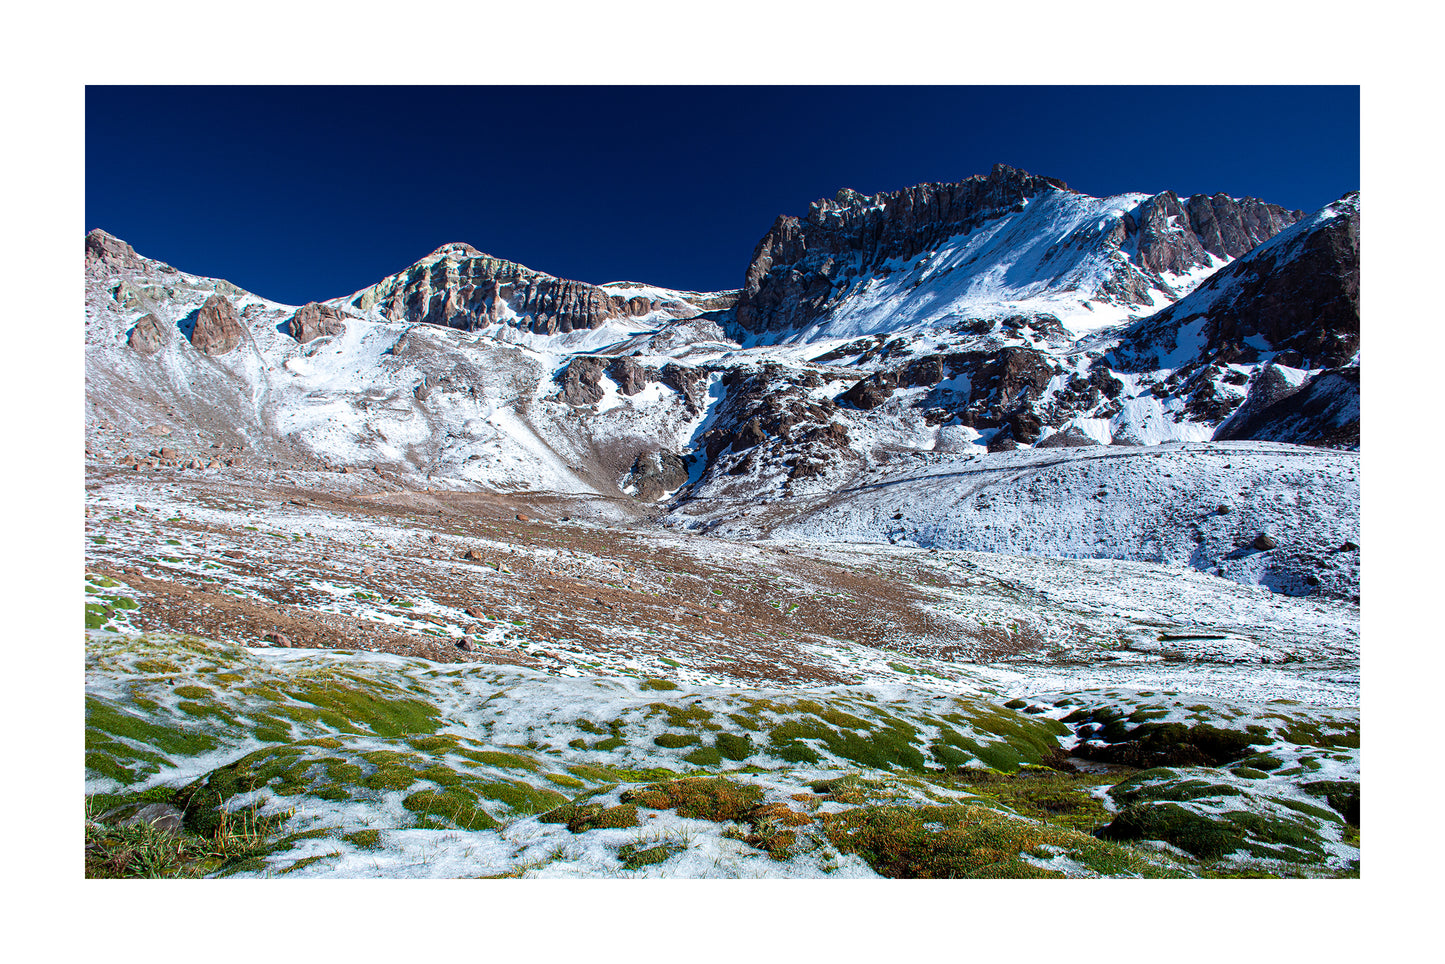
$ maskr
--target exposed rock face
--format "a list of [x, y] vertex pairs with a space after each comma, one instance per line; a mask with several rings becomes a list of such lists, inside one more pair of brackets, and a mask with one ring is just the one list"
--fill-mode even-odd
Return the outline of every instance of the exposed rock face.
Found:
[[601, 386], [601, 378], [605, 369], [605, 359], [589, 356], [581, 356], [574, 359], [557, 376], [562, 387], [561, 398], [570, 405], [581, 407], [595, 404], [603, 398], [605, 394]]
[[169, 338], [169, 329], [153, 314], [148, 313], [138, 320], [128, 336], [127, 345], [145, 355], [153, 355], [166, 345]]
[[1133, 327], [1116, 353], [1121, 362], [1142, 371], [1155, 366], [1178, 345], [1184, 327], [1203, 317], [1201, 361], [1257, 362], [1259, 349], [1249, 343], [1259, 335], [1269, 351], [1293, 353], [1295, 368], [1345, 366], [1359, 349], [1359, 195], [1356, 191], [1216, 272], [1200, 289]]
[[731, 303], [730, 293], [678, 294], [676, 298], [655, 298], [570, 280], [562, 279], [484, 254], [468, 244], [446, 244], [413, 266], [352, 297], [348, 302], [363, 311], [377, 305], [389, 319], [473, 330], [505, 322], [543, 335], [598, 328], [609, 320], [634, 318], [660, 309], [673, 319], [689, 318]]
[[289, 334], [299, 342], [306, 343], [319, 337], [337, 335], [345, 332], [345, 324], [339, 311], [332, 306], [311, 302], [297, 309], [288, 323]]
[[633, 490], [638, 499], [651, 502], [659, 501], [669, 493], [674, 492], [688, 481], [689, 475], [685, 462], [674, 452], [664, 449], [656, 452], [640, 454], [636, 459], [626, 482], [626, 487]]
[[1250, 381], [1246, 398], [1228, 419], [1218, 426], [1213, 438], [1223, 440], [1249, 438], [1252, 430], [1258, 427], [1261, 415], [1270, 407], [1302, 389], [1304, 385], [1304, 378], [1300, 373], [1288, 374], [1272, 362], [1258, 370]]
[[891, 396], [898, 381], [897, 377], [889, 373], [876, 373], [859, 381], [837, 398], [839, 402], [846, 403], [863, 410], [872, 410], [884, 404]]
[[736, 322], [749, 332], [778, 331], [798, 327], [820, 316], [848, 270], [868, 269], [892, 258], [909, 258], [953, 235], [964, 233], [1047, 190], [1069, 190], [1062, 180], [1036, 176], [999, 164], [990, 174], [947, 184], [925, 184], [868, 197], [844, 188], [833, 199], [814, 202], [804, 219], [781, 215], [755, 248], [737, 304]]
[[708, 371], [668, 362], [660, 371], [660, 378], [663, 383], [683, 396], [688, 414], [694, 416], [705, 410], [706, 391], [708, 383]]
[[87, 267], [97, 262], [117, 268], [143, 268], [143, 263], [130, 244], [115, 237], [100, 229], [94, 229], [86, 235], [85, 243]]
[[[805, 218], [781, 216], [756, 247], [737, 303], [736, 322], [748, 332], [780, 332], [799, 328], [827, 315], [841, 301], [854, 277], [889, 274], [890, 261], [912, 259], [1002, 216], [1022, 211], [1029, 200], [1051, 192], [1071, 192], [1063, 182], [996, 164], [991, 174], [949, 184], [926, 184], [867, 197], [844, 188], [834, 199], [814, 202]], [[1224, 195], [1190, 197], [1187, 202], [1167, 191], [1122, 214], [1115, 212], [1061, 240], [1043, 256], [1042, 272], [1052, 271], [1067, 291], [1071, 261], [1062, 255], [1066, 249], [1089, 249], [1111, 258], [1110, 274], [1100, 283], [1099, 297], [1125, 305], [1154, 306], [1156, 290], [1172, 300], [1179, 295], [1164, 276], [1214, 266], [1210, 258], [1236, 259], [1299, 219], [1303, 214], [1250, 198], [1237, 200]], [[1137, 250], [1131, 262], [1122, 252]]]
[[606, 372], [618, 385], [624, 395], [633, 396], [644, 390], [651, 382], [659, 380], [660, 372], [656, 369], [642, 366], [633, 358], [626, 356], [617, 358], [607, 366]]
[[1248, 399], [1229, 421], [1219, 427], [1213, 437], [1218, 440], [1250, 439], [1327, 447], [1358, 449], [1360, 445], [1360, 370], [1357, 365], [1321, 372], [1303, 385], [1281, 394], [1266, 404], [1264, 397], [1254, 406], [1255, 392], [1252, 388]]
[[202, 353], [212, 356], [218, 356], [233, 350], [241, 344], [244, 334], [235, 309], [231, 302], [217, 294], [212, 294], [196, 313], [194, 325], [190, 337], [191, 344]]
[[1211, 266], [1208, 254], [1224, 260], [1237, 259], [1298, 220], [1303, 214], [1251, 198], [1237, 200], [1221, 193], [1213, 196], [1195, 195], [1183, 201], [1172, 192], [1164, 192], [1144, 202], [1137, 211], [1137, 244], [1140, 267], [1159, 273], [1184, 274], [1196, 268]]

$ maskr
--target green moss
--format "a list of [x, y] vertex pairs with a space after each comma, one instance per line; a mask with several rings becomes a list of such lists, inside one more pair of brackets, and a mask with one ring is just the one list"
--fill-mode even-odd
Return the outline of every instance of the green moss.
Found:
[[1324, 798], [1330, 807], [1341, 815], [1348, 824], [1358, 827], [1360, 822], [1360, 785], [1353, 781], [1313, 781], [1303, 785], [1302, 789], [1313, 796]]
[[1231, 785], [1197, 778], [1179, 779], [1175, 771], [1163, 767], [1144, 771], [1127, 780], [1118, 783], [1107, 792], [1120, 805], [1159, 801], [1186, 802], [1199, 799], [1239, 796], [1243, 791]]
[[402, 804], [412, 812], [442, 819], [463, 829], [475, 831], [496, 829], [499, 825], [493, 817], [477, 805], [476, 798], [457, 788], [443, 791], [422, 790], [405, 797]]
[[1276, 844], [1315, 856], [1323, 855], [1317, 832], [1312, 825], [1303, 820], [1258, 812], [1242, 811], [1232, 811], [1222, 815], [1222, 820], [1246, 832], [1252, 837], [1270, 844]]
[[1108, 864], [1131, 873], [1163, 876], [1167, 874], [1116, 845], [1109, 845], [1071, 830], [1038, 824], [981, 807], [960, 804], [947, 806], [865, 806], [822, 817], [829, 841], [842, 853], [856, 854], [881, 875], [896, 878], [945, 878], [1060, 877], [1064, 874], [1035, 866], [1027, 857], [1045, 858], [1061, 850], [1082, 863]]
[[618, 854], [624, 869], [633, 870], [646, 866], [663, 862], [678, 853], [683, 852], [686, 848], [683, 843], [676, 841], [668, 841], [647, 847], [640, 843], [627, 844], [619, 849]]
[[638, 825], [637, 807], [631, 804], [605, 808], [600, 804], [566, 804], [541, 815], [538, 819], [543, 823], [566, 824], [571, 833], [584, 833], [593, 829], [614, 829], [634, 827]]
[[883, 726], [873, 730], [860, 732], [848, 729], [833, 729], [815, 716], [784, 720], [771, 729], [769, 752], [789, 762], [821, 762], [816, 752], [806, 741], [815, 741], [835, 757], [872, 769], [887, 769], [898, 767], [918, 771], [925, 769], [926, 759], [914, 743], [918, 731], [910, 725], [885, 714]]
[[669, 691], [678, 689], [679, 685], [669, 680], [654, 678], [645, 678], [640, 684], [640, 688], [644, 690]]
[[1201, 859], [1216, 859], [1239, 848], [1244, 842], [1244, 833], [1218, 821], [1209, 819], [1174, 803], [1143, 803], [1130, 806], [1096, 834], [1104, 840], [1136, 840], [1145, 839], [1165, 841]]
[[679, 748], [700, 743], [700, 737], [696, 734], [663, 733], [653, 739], [654, 744], [666, 748]]
[[490, 766], [531, 771], [535, 772], [541, 769], [541, 764], [533, 760], [514, 754], [500, 751], [482, 750], [473, 750], [465, 748], [460, 748], [455, 751], [461, 756], [474, 762]]
[[540, 813], [568, 802], [568, 798], [559, 792], [543, 787], [535, 787], [524, 782], [508, 780], [492, 780], [473, 783], [472, 787], [480, 797], [502, 803], [517, 813], [524, 814]]
[[660, 712], [668, 716], [668, 725], [680, 729], [700, 729], [717, 730], [722, 727], [713, 721], [714, 714], [699, 704], [680, 706], [669, 704], [655, 703], [648, 705], [648, 716], [650, 717]]
[[183, 669], [180, 665], [170, 660], [152, 657], [138, 660], [133, 664], [136, 672], [160, 675], [182, 674]]
[[1024, 766], [1014, 773], [1001, 773], [988, 770], [967, 769], [956, 774], [949, 784], [963, 787], [982, 798], [997, 801], [1020, 815], [1089, 833], [1110, 820], [1110, 813], [1090, 791], [1108, 780], [1106, 776], [1094, 774], [1071, 774], [1040, 767]]
[[1262, 771], [1274, 771], [1280, 769], [1283, 765], [1279, 759], [1267, 753], [1258, 753], [1240, 760], [1239, 765]]
[[381, 831], [374, 829], [365, 829], [346, 834], [343, 839], [358, 847], [365, 849], [378, 849], [381, 842]]
[[[374, 681], [358, 680], [359, 686], [350, 686], [338, 680], [305, 682], [288, 690], [294, 699], [317, 707], [315, 719], [337, 730], [355, 733], [370, 732], [383, 737], [391, 737], [434, 732], [441, 723], [439, 711], [429, 704], [397, 695], [396, 689], [384, 696]], [[293, 708], [279, 707], [284, 712]]]
[[[115, 757], [99, 750], [93, 750], [88, 748], [84, 758], [85, 767], [88, 774], [92, 773], [114, 781], [123, 786], [136, 782], [140, 779], [139, 775], [133, 770], [119, 762]], [[91, 742], [87, 734], [87, 743]]]
[[364, 785], [369, 789], [381, 792], [406, 790], [419, 780], [419, 772], [407, 767], [389, 764], [378, 767], [371, 775], [365, 778]]
[[1280, 805], [1296, 812], [1330, 823], [1338, 824], [1344, 822], [1340, 814], [1332, 810], [1312, 805], [1304, 802], [1283, 797], [1274, 797], [1274, 801]]
[[751, 739], [747, 734], [738, 735], [730, 733], [720, 732], [714, 737], [714, 747], [720, 756], [733, 761], [742, 761], [751, 756], [755, 749]]
[[743, 729], [753, 732], [758, 732], [765, 729], [764, 725], [756, 716], [739, 713], [730, 713], [726, 716]]
[[710, 747], [700, 747], [682, 757], [685, 761], [697, 766], [718, 766], [721, 762], [721, 757], [717, 749]]
[[1267, 779], [1269, 774], [1263, 771], [1240, 765], [1235, 765], [1230, 771], [1236, 776], [1241, 778], [1254, 780]]
[[[132, 741], [165, 754], [192, 756], [214, 749], [217, 745], [216, 740], [206, 734], [183, 728], [162, 725], [129, 712], [117, 704], [99, 697], [87, 695], [85, 703], [85, 718], [88, 732], [92, 730], [111, 735], [123, 741]], [[88, 735], [87, 747], [91, 742]]]

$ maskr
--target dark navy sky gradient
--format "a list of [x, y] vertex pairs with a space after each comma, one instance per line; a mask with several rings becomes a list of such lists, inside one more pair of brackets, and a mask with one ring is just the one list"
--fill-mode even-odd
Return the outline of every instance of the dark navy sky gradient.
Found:
[[1229, 193], [1311, 211], [1360, 186], [1358, 87], [1024, 88], [947, 87], [306, 88], [88, 87], [86, 95], [86, 228], [103, 228], [150, 256], [192, 273], [222, 277], [268, 298], [295, 304], [349, 294], [409, 265], [445, 242], [459, 241], [555, 275], [597, 283], [625, 279], [696, 291], [739, 287], [754, 246], [779, 214], [803, 215], [812, 201], [846, 186], [867, 193], [984, 174], [999, 160], [1097, 196], [1125, 192]]

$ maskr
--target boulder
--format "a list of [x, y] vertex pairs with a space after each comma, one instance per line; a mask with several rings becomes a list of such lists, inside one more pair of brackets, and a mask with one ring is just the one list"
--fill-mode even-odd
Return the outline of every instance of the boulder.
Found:
[[604, 363], [602, 359], [589, 356], [582, 356], [574, 359], [558, 374], [557, 378], [562, 387], [561, 396], [563, 401], [571, 405], [579, 407], [593, 405], [600, 401], [605, 394], [601, 386], [601, 377], [604, 371]]
[[138, 320], [130, 332], [127, 341], [129, 347], [145, 355], [153, 355], [167, 344], [169, 337], [169, 329], [153, 314], [148, 313]]
[[219, 295], [213, 294], [196, 313], [190, 337], [191, 344], [199, 351], [213, 357], [225, 354], [233, 350], [241, 344], [244, 334], [235, 309], [231, 302]]
[[311, 302], [297, 309], [288, 322], [288, 333], [300, 343], [305, 343], [320, 337], [338, 335], [344, 333], [346, 326], [339, 312], [332, 306]]

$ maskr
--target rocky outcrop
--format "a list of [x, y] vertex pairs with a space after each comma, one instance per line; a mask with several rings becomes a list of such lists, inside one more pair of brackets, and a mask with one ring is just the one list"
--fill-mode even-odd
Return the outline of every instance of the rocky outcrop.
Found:
[[884, 404], [892, 395], [899, 381], [893, 374], [884, 372], [873, 374], [859, 381], [838, 397], [838, 401], [866, 411], [872, 410]]
[[736, 322], [749, 332], [778, 331], [799, 327], [822, 315], [837, 288], [852, 275], [878, 266], [889, 259], [913, 257], [947, 238], [974, 229], [990, 219], [1019, 207], [1026, 199], [1051, 190], [1069, 190], [1063, 181], [1034, 175], [1000, 164], [987, 176], [977, 176], [955, 183], [920, 185], [867, 197], [845, 187], [833, 199], [814, 202], [805, 218], [780, 216], [755, 248], [737, 303]]
[[704, 293], [634, 294], [626, 287], [609, 288], [556, 277], [482, 253], [470, 245], [455, 243], [443, 246], [410, 268], [352, 296], [347, 303], [362, 311], [376, 307], [390, 320], [474, 330], [497, 324], [507, 324], [545, 335], [598, 328], [609, 321], [636, 318], [659, 310], [671, 319], [691, 318], [730, 302], [730, 293]]
[[144, 355], [153, 355], [167, 344], [169, 337], [169, 329], [154, 314], [148, 313], [138, 320], [130, 332], [127, 341], [128, 346]]
[[1081, 447], [1093, 447], [1102, 445], [1075, 426], [1067, 426], [1060, 431], [1054, 433], [1036, 443], [1035, 447], [1041, 449]]
[[558, 381], [562, 388], [561, 393], [562, 400], [571, 405], [579, 407], [594, 405], [604, 397], [605, 393], [601, 386], [601, 378], [605, 370], [605, 359], [589, 356], [579, 356], [571, 361], [557, 376]]
[[1252, 198], [1235, 199], [1221, 193], [1212, 196], [1198, 195], [1182, 200], [1172, 192], [1164, 192], [1145, 201], [1134, 215], [1126, 219], [1126, 236], [1137, 233], [1137, 262], [1140, 268], [1156, 273], [1185, 274], [1197, 268], [1212, 266], [1210, 255], [1222, 260], [1237, 259], [1300, 219], [1304, 212], [1290, 210]]
[[196, 313], [190, 335], [191, 344], [199, 351], [213, 357], [232, 351], [241, 344], [244, 334], [235, 309], [231, 302], [217, 294], [212, 294]]
[[607, 375], [615, 381], [624, 395], [633, 396], [644, 390], [652, 382], [659, 380], [661, 374], [657, 369], [644, 366], [631, 357], [617, 357], [606, 369]]
[[1234, 411], [1232, 415], [1218, 426], [1213, 438], [1221, 440], [1249, 438], [1252, 431], [1259, 426], [1261, 415], [1272, 406], [1302, 389], [1306, 380], [1304, 373], [1284, 369], [1272, 363], [1259, 368], [1249, 382], [1246, 398]]
[[1177, 352], [1183, 343], [1199, 337], [1201, 344], [1191, 362], [1255, 363], [1262, 352], [1289, 353], [1291, 367], [1311, 368], [1344, 366], [1359, 349], [1359, 196], [1357, 191], [1299, 222], [1219, 271], [1191, 294], [1132, 327], [1114, 354], [1115, 365], [1138, 371], [1157, 369], [1171, 354], [1170, 367], [1178, 366]]
[[[794, 331], [828, 315], [854, 287], [853, 280], [887, 275], [901, 263], [925, 254], [998, 218], [1023, 211], [1030, 201], [1052, 192], [1070, 192], [1064, 182], [997, 164], [989, 174], [950, 184], [926, 184], [867, 197], [845, 188], [832, 200], [815, 201], [805, 218], [781, 216], [756, 247], [737, 302], [736, 323], [749, 333]], [[1299, 219], [1303, 214], [1255, 199], [1197, 195], [1184, 201], [1170, 191], [1145, 200], [1132, 210], [1099, 208], [1099, 215], [1040, 253], [1037, 282], [1052, 278], [1061, 291], [1078, 291], [1077, 258], [1091, 259], [1108, 267], [1096, 290], [1082, 293], [1112, 303], [1153, 307], [1160, 292], [1170, 301], [1179, 296], [1167, 276], [1182, 274], [1239, 257]], [[950, 265], [944, 275], [967, 265]]]
[[97, 265], [105, 265], [113, 268], [136, 269], [143, 267], [144, 263], [130, 244], [115, 237], [100, 229], [94, 229], [87, 234], [85, 240], [86, 262], [88, 268]]
[[640, 500], [652, 502], [661, 500], [687, 483], [689, 476], [687, 466], [680, 456], [669, 450], [664, 449], [654, 452], [643, 453], [638, 455], [624, 484], [624, 489], [633, 493]]
[[660, 380], [667, 386], [682, 395], [689, 415], [694, 416], [702, 413], [705, 409], [708, 375], [707, 370], [680, 365], [676, 363], [668, 363], [660, 370]]
[[344, 333], [346, 327], [341, 314], [336, 308], [330, 305], [311, 302], [297, 309], [287, 323], [289, 335], [302, 344], [324, 336], [332, 336]]
[[1261, 392], [1258, 401], [1253, 386], [1247, 400], [1230, 420], [1219, 426], [1214, 435], [1215, 440], [1249, 439], [1336, 448], [1358, 449], [1360, 445], [1360, 370], [1357, 365], [1321, 372], [1302, 385], [1273, 395]]

